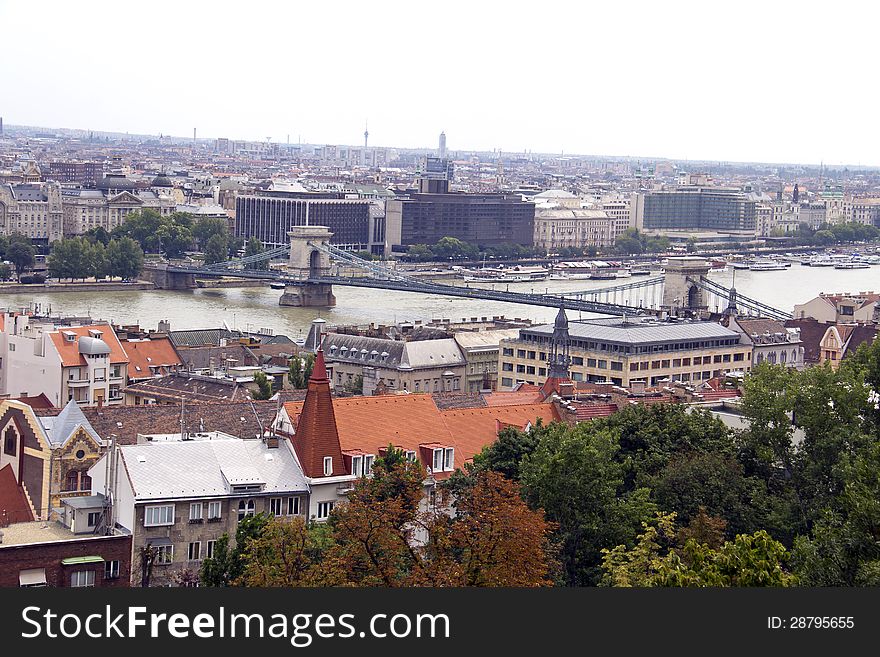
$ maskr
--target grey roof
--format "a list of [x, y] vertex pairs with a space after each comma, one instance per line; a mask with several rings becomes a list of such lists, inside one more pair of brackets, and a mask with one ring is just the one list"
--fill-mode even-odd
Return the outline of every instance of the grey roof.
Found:
[[462, 331], [458, 332], [454, 335], [454, 339], [463, 350], [468, 351], [489, 351], [498, 349], [500, 341], [504, 339], [516, 339], [519, 335], [519, 329], [515, 328], [511, 329], [501, 329], [478, 331]]
[[[571, 339], [586, 339], [621, 344], [658, 344], [670, 342], [697, 340], [739, 338], [739, 333], [714, 322], [691, 321], [669, 322], [634, 317], [624, 320], [616, 317], [607, 319], [591, 320], [580, 322], [573, 321], [569, 323], [569, 334]], [[553, 325], [545, 324], [520, 330], [522, 334], [552, 335]]]
[[122, 446], [120, 452], [137, 501], [194, 497], [212, 497], [230, 495], [232, 485], [264, 483], [262, 493], [308, 492], [309, 488], [302, 471], [287, 443], [283, 442], [275, 449], [269, 449], [262, 440], [229, 438], [216, 440], [169, 442]]
[[437, 367], [451, 367], [465, 364], [464, 357], [456, 341], [452, 338], [441, 339], [412, 341], [405, 343], [404, 357], [402, 365], [415, 369]]
[[74, 508], [84, 509], [99, 508], [103, 506], [105, 500], [104, 496], [100, 494], [95, 495], [71, 497], [61, 499], [62, 503]]
[[[380, 353], [377, 359], [384, 367], [398, 367], [403, 361], [404, 348], [408, 344], [401, 341], [344, 334], [327, 333], [323, 341], [324, 358], [329, 362], [354, 362], [366, 364], [370, 363], [369, 354], [374, 350]], [[380, 359], [383, 353], [387, 354], [384, 361]], [[364, 359], [364, 349], [367, 353]]]
[[50, 443], [55, 446], [63, 446], [80, 425], [99, 445], [104, 443], [83, 413], [78, 403], [71, 399], [60, 413], [56, 416], [38, 416], [41, 424]]
[[93, 355], [102, 355], [112, 353], [106, 342], [99, 338], [87, 336], [81, 336], [78, 341], [79, 353]]

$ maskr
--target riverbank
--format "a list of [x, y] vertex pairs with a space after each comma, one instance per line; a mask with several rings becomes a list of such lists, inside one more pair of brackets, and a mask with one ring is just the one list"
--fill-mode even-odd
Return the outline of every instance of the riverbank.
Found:
[[7, 294], [27, 294], [92, 292], [106, 292], [155, 290], [153, 282], [140, 281], [132, 282], [110, 281], [112, 282], [75, 282], [63, 283], [57, 282], [37, 284], [0, 283], [0, 295]]

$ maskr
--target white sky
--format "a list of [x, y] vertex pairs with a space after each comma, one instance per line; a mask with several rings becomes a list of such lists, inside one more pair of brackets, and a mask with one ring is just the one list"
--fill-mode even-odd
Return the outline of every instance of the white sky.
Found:
[[435, 147], [440, 131], [446, 129], [449, 149], [554, 152], [739, 161], [880, 165], [877, 2], [716, 1], [628, 2], [624, 0], [512, 2], [469, 0], [348, 2], [343, 0], [249, 1], [46, 2], [38, 0], [0, 0], [0, 112], [6, 123], [187, 136], [197, 127], [199, 136], [281, 141], [359, 145], [368, 118], [371, 146]]

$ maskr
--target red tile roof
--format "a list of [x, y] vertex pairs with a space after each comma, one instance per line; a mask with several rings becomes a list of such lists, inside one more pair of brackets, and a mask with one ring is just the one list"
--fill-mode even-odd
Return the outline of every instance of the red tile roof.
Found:
[[33, 512], [25, 494], [17, 481], [11, 463], [0, 469], [0, 528], [12, 523], [34, 521]]
[[49, 409], [54, 408], [52, 403], [44, 393], [37, 396], [24, 396], [15, 398], [11, 398], [11, 400], [20, 402], [28, 405], [35, 409]]
[[[80, 337], [90, 337], [89, 330], [101, 331], [101, 339], [110, 347], [110, 363], [115, 364], [127, 363], [129, 360], [124, 351], [121, 344], [110, 326], [106, 325], [89, 325], [78, 327], [63, 327], [49, 334], [62, 360], [62, 366], [69, 367], [86, 366], [86, 361], [79, 351], [78, 341]], [[72, 342], [65, 340], [64, 333], [73, 332], [78, 337]]]
[[[121, 341], [122, 348], [129, 359], [128, 375], [130, 380], [149, 378], [156, 375], [164, 375], [183, 364], [170, 339], [166, 337], [160, 337], [143, 340], [125, 340]], [[156, 370], [150, 370], [151, 366]]]
[[618, 405], [611, 403], [605, 404], [574, 402], [576, 418], [578, 422], [609, 416], [618, 411]]
[[[324, 477], [324, 457], [332, 457], [333, 467], [330, 477], [347, 474], [343, 457], [341, 443], [324, 360], [323, 351], [319, 349], [308, 384], [306, 398], [301, 404], [285, 404], [290, 420], [295, 421], [296, 431], [291, 439], [304, 472], [309, 477]], [[295, 412], [294, 405], [299, 406], [299, 418]], [[345, 449], [358, 447], [354, 445]]]

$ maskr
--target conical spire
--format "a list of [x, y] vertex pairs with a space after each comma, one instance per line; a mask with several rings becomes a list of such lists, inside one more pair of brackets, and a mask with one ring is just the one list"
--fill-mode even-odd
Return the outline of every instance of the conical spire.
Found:
[[[346, 474], [335, 417], [327, 372], [322, 349], [316, 352], [315, 364], [308, 382], [306, 397], [292, 438], [292, 443], [304, 472], [308, 477], [315, 478]], [[325, 469], [324, 461], [328, 456], [333, 460], [329, 475]]]

